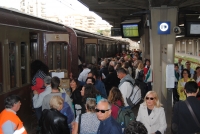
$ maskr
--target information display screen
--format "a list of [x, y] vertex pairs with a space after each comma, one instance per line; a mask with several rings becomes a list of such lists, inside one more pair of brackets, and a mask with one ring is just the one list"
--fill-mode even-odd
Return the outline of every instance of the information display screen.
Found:
[[139, 37], [139, 24], [123, 24], [121, 25], [122, 29], [122, 37], [125, 38], [135, 37]]
[[200, 24], [191, 24], [190, 27], [190, 34], [200, 34]]

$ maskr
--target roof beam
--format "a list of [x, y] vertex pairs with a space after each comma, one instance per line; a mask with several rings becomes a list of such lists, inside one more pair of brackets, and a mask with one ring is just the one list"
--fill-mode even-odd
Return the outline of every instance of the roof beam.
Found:
[[200, 0], [189, 0], [179, 5], [179, 8], [184, 8], [192, 6], [198, 4], [200, 4]]

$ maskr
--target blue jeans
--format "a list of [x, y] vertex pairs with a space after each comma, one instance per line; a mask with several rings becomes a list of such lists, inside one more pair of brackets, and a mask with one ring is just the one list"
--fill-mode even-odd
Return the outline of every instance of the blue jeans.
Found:
[[38, 122], [40, 118], [42, 113], [42, 107], [38, 107], [40, 108], [35, 108], [35, 113], [38, 120]]

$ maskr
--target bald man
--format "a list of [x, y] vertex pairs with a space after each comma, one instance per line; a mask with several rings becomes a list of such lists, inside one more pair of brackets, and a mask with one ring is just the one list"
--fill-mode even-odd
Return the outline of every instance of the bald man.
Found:
[[122, 134], [122, 129], [119, 123], [117, 123], [111, 115], [111, 105], [108, 101], [107, 99], [101, 99], [98, 103], [95, 110], [96, 110], [97, 117], [100, 121], [100, 123], [97, 134]]

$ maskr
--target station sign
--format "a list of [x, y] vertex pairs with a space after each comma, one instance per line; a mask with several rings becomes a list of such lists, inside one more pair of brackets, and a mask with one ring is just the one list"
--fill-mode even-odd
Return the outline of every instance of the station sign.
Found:
[[170, 34], [170, 32], [171, 22], [167, 21], [159, 21], [157, 27], [158, 31], [157, 29], [158, 33], [159, 34]]

